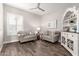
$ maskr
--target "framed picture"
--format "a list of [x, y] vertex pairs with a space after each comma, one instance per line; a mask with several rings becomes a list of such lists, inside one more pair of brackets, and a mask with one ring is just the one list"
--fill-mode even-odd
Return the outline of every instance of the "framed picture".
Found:
[[51, 20], [53, 21], [49, 21], [48, 24], [48, 28], [56, 28], [57, 26], [57, 20]]

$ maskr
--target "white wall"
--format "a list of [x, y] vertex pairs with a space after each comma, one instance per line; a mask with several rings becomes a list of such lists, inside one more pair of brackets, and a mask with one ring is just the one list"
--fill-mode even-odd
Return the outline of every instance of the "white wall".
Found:
[[4, 4], [0, 3], [0, 51], [1, 51], [3, 44], [3, 5]]
[[[59, 11], [60, 12], [54, 12], [50, 14], [44, 15], [43, 14], [41, 24], [42, 30], [47, 30], [45, 29], [49, 30], [56, 31], [54, 30], [61, 31], [62, 31], [63, 19], [62, 18], [64, 13]], [[57, 22], [56, 28], [54, 29], [48, 29], [47, 26], [48, 22], [51, 21], [53, 22], [53, 20], [56, 20]]]
[[41, 18], [41, 16], [35, 14], [22, 10], [16, 8], [6, 5], [4, 5], [4, 7], [5, 19], [4, 18], [5, 26], [4, 25], [5, 29], [4, 32], [5, 30], [5, 37], [4, 42], [8, 41], [9, 42], [13, 40], [7, 39], [6, 38], [6, 33], [7, 35], [6, 30], [6, 13], [9, 12], [10, 12], [21, 15], [24, 17], [23, 21], [24, 31], [35, 31], [38, 26], [40, 26]]

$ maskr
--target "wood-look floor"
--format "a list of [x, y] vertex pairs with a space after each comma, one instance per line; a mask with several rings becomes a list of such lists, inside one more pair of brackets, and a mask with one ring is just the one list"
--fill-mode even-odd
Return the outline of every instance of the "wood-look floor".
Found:
[[36, 40], [38, 41], [34, 41], [23, 43], [22, 44], [18, 42], [10, 43], [4, 45], [2, 50], [0, 54], [2, 56], [71, 56], [71, 55], [65, 48], [60, 45], [60, 43], [51, 43], [46, 41], [40, 40]]

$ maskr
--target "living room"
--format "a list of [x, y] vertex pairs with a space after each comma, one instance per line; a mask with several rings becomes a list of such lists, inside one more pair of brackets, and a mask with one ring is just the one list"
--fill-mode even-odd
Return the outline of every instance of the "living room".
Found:
[[[74, 17], [77, 20], [77, 17], [75, 15], [76, 15], [79, 16], [78, 13], [79, 3], [12, 3], [14, 4], [10, 3], [0, 3], [0, 39], [1, 37], [0, 42], [0, 55], [3, 56], [73, 56], [71, 55], [76, 56], [74, 55], [78, 56], [79, 55], [78, 50], [79, 52], [78, 43], [78, 35], [79, 29], [78, 31], [79, 26], [78, 28], [79, 23], [77, 23], [77, 22], [77, 21], [65, 20], [68, 16], [72, 18]], [[72, 23], [76, 23], [78, 24], [77, 25], [76, 25]], [[66, 40], [66, 42], [64, 38], [68, 39]], [[73, 25], [73, 27], [70, 26]], [[72, 46], [73, 44], [74, 46], [74, 47]], [[75, 14], [74, 16], [73, 13]], [[68, 19], [70, 19], [69, 17]], [[65, 24], [66, 22], [66, 26]], [[75, 42], [74, 40], [75, 38]], [[74, 41], [74, 45], [73, 43]], [[76, 48], [78, 49], [75, 49]]]

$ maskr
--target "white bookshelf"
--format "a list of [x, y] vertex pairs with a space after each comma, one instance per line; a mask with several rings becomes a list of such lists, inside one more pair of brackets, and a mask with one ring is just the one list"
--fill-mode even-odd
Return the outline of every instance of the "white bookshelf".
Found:
[[79, 56], [79, 13], [76, 7], [72, 7], [74, 8], [68, 8], [65, 13], [63, 17], [63, 32], [61, 32], [61, 45], [63, 45], [71, 54], [75, 56]]

